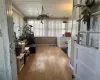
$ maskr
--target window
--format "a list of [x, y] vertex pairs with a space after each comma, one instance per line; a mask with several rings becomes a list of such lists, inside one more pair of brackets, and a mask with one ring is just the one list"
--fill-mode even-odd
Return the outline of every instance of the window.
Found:
[[90, 25], [91, 23], [90, 28], [90, 30], [87, 30], [87, 24], [83, 24], [85, 23], [82, 21], [80, 22], [81, 24], [78, 37], [79, 37], [79, 39], [78, 43], [85, 46], [89, 47], [93, 47], [97, 49], [99, 48], [99, 44], [100, 34], [100, 29], [99, 25], [100, 27], [99, 21], [100, 23], [99, 16], [100, 15], [96, 15], [94, 16], [91, 17]]
[[33, 19], [35, 20], [28, 20], [28, 24], [33, 26], [32, 31], [33, 31], [35, 36], [44, 36], [53, 37], [62, 36], [62, 34], [65, 34], [65, 24], [61, 22], [63, 21], [61, 20], [44, 20], [42, 25], [41, 21], [37, 20]]
[[16, 36], [19, 37], [22, 33], [23, 27], [24, 25], [23, 16], [22, 16], [15, 11], [13, 9], [13, 16], [14, 28], [14, 32], [16, 32]]

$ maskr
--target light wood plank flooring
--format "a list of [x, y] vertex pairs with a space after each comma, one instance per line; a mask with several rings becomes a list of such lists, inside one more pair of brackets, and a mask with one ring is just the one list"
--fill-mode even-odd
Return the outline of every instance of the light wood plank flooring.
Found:
[[32, 55], [31, 55], [29, 60], [22, 70], [18, 75], [18, 77], [19, 79], [17, 80], [72, 80], [72, 74], [70, 68], [68, 66], [69, 63], [67, 55], [57, 47], [53, 46], [41, 46], [37, 47], [37, 53]]

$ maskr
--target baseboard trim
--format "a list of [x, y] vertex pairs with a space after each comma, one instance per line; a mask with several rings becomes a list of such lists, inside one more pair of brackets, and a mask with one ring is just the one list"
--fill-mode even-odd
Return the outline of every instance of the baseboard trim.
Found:
[[37, 46], [41, 46], [45, 45], [50, 46], [57, 46], [57, 44], [36, 44]]
[[70, 67], [74, 73], [74, 68], [70, 63]]

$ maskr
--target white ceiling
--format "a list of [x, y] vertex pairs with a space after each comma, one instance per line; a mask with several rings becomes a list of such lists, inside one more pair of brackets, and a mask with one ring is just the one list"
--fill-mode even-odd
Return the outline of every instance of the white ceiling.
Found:
[[29, 17], [35, 17], [39, 15], [40, 13], [41, 15], [41, 8], [43, 4], [45, 11], [45, 13], [50, 13], [48, 14], [52, 17], [60, 17], [58, 18], [62, 17], [66, 16], [66, 17], [71, 15], [72, 14], [72, 10], [73, 0], [13, 0], [14, 5], [26, 16]]

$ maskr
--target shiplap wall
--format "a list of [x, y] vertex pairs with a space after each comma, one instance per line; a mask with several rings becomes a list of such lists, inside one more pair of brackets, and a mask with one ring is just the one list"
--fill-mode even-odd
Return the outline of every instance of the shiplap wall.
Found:
[[7, 80], [6, 76], [7, 78], [6, 71], [5, 58], [4, 45], [3, 32], [4, 31], [3, 26], [4, 28], [8, 26], [3, 25], [5, 24], [4, 20], [5, 20], [4, 16], [5, 18], [5, 14], [4, 3], [3, 5], [4, 1], [2, 0], [0, 0], [0, 80]]
[[[14, 47], [13, 43], [14, 45], [13, 40], [14, 42], [13, 37], [13, 23], [12, 8], [12, 1], [10, 0], [0, 0], [0, 80], [17, 80], [17, 73], [16, 62], [16, 58], [14, 52]], [[22, 17], [21, 20], [19, 19], [16, 21], [22, 22]], [[22, 25], [22, 23], [18, 23], [21, 25]]]
[[[12, 7], [11, 2], [10, 0], [0, 0], [0, 80], [12, 80], [12, 76], [11, 65], [11, 59], [10, 48], [9, 43], [10, 45], [9, 39], [8, 24], [10, 22], [12, 22], [12, 16], [11, 18], [12, 14], [11, 5]], [[12, 24], [13, 23], [9, 24], [9, 26], [14, 27], [10, 25], [12, 25]]]

